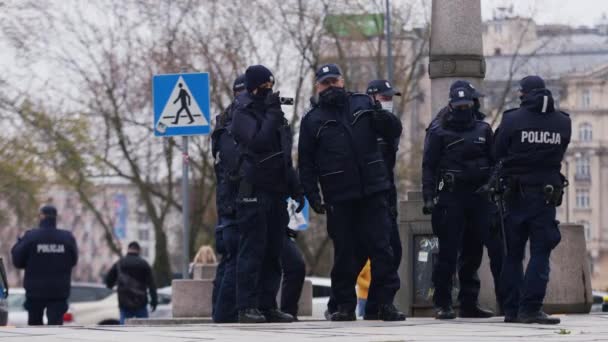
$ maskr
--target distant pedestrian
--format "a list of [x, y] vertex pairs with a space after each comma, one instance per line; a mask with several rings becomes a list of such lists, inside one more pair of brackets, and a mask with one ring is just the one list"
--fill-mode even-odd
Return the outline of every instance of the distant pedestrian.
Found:
[[43, 314], [46, 309], [47, 320], [49, 325], [63, 325], [63, 316], [67, 311], [71, 285], [71, 273], [78, 260], [78, 251], [75, 239], [71, 232], [64, 230], [57, 229], [56, 225], [57, 215], [57, 209], [49, 204], [41, 208], [39, 216], [40, 220], [38, 228], [26, 231], [13, 247], [11, 251], [14, 266], [21, 269], [25, 269], [24, 284], [26, 292], [26, 300], [24, 306], [28, 313], [28, 325], [43, 325]]
[[117, 285], [118, 298], [120, 313], [120, 323], [124, 324], [126, 319], [131, 318], [148, 318], [149, 315], [147, 307], [148, 303], [148, 290], [150, 295], [150, 304], [152, 312], [156, 310], [157, 304], [157, 293], [154, 279], [150, 265], [140, 255], [141, 247], [136, 241], [129, 243], [127, 255], [115, 263], [110, 270], [106, 277], [105, 282], [108, 288], [112, 288]]

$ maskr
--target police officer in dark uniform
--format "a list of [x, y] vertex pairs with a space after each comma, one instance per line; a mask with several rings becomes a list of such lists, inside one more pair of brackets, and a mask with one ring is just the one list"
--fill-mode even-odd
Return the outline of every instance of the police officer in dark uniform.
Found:
[[[433, 271], [433, 282], [435, 289], [433, 300], [437, 310], [436, 319], [454, 319], [456, 315], [452, 307], [452, 280], [457, 267], [458, 255], [461, 249], [465, 227], [469, 225], [474, 232], [480, 232], [491, 227], [491, 205], [483, 195], [475, 193], [488, 180], [493, 162], [491, 154], [492, 130], [488, 124], [482, 121], [476, 120], [473, 109], [473, 92], [469, 86], [451, 88], [448, 111], [443, 114], [438, 124], [429, 128], [425, 142], [423, 161], [423, 196], [425, 202], [423, 212], [432, 215], [433, 232], [439, 238], [439, 249], [438, 260]], [[467, 296], [461, 291], [459, 298], [462, 316], [486, 317], [492, 314], [480, 308], [476, 297]]]
[[[389, 141], [378, 135], [378, 142], [388, 173], [391, 186], [387, 194], [391, 217], [391, 226], [390, 241], [394, 254], [394, 267], [397, 272], [402, 256], [402, 249], [397, 220], [398, 213], [397, 206], [397, 191], [394, 176], [394, 171], [399, 143], [399, 137]], [[393, 96], [401, 96], [401, 93], [395, 90], [387, 80], [372, 80], [368, 85], [366, 93], [390, 115], [394, 115], [394, 105]], [[378, 319], [378, 308], [376, 298], [375, 287], [371, 287], [371, 291], [369, 292], [365, 309], [364, 319], [369, 320], [374, 320]], [[362, 268], [367, 261], [367, 257], [365, 253], [359, 259]], [[362, 246], [358, 249], [363, 252], [366, 246]], [[395, 116], [395, 120], [400, 120]]]
[[[237, 322], [238, 316], [236, 305], [236, 279], [238, 244], [239, 236], [236, 217], [236, 200], [238, 189], [238, 183], [235, 177], [239, 157], [237, 145], [228, 128], [232, 120], [234, 105], [234, 101], [222, 114], [218, 115], [215, 129], [212, 134], [212, 153], [215, 160], [214, 168], [217, 182], [216, 195], [216, 202], [218, 221], [216, 228], [216, 250], [222, 257], [217, 269], [212, 298], [212, 317], [215, 323], [230, 323]], [[245, 91], [245, 75], [240, 75], [233, 83], [233, 93], [235, 98]]]
[[[395, 255], [390, 243], [391, 219], [387, 195], [390, 185], [387, 169], [377, 142], [378, 135], [390, 142], [399, 137], [401, 130], [400, 122], [392, 115], [376, 107], [371, 98], [365, 94], [346, 93], [340, 68], [334, 64], [325, 64], [316, 73], [317, 104], [302, 119], [299, 139], [299, 171], [305, 193], [313, 211], [322, 214], [327, 212], [328, 233], [334, 244], [334, 265], [331, 273], [332, 289], [335, 307], [328, 306], [331, 321], [356, 321], [355, 311], [356, 303], [355, 283], [360, 270], [357, 264], [357, 247], [364, 245], [371, 260], [372, 284], [376, 289], [380, 320], [405, 320], [405, 315], [397, 310], [392, 303], [399, 286], [399, 278], [393, 266]], [[323, 194], [322, 199], [317, 184], [320, 183]]]
[[[495, 150], [500, 177], [504, 178], [508, 191], [505, 196], [507, 211], [505, 219], [505, 226], [508, 250], [504, 267], [502, 280], [505, 291], [505, 322], [557, 324], [561, 321], [542, 312], [542, 307], [550, 271], [549, 260], [551, 251], [559, 244], [561, 237], [556, 219], [556, 206], [560, 206], [566, 180], [560, 173], [561, 163], [571, 138], [571, 121], [568, 114], [555, 109], [552, 94], [545, 86], [543, 79], [537, 76], [528, 76], [520, 81], [520, 94], [521, 104], [519, 108], [505, 112], [496, 136]], [[524, 257], [526, 242], [530, 240], [530, 260], [524, 276], [522, 261]]]
[[248, 67], [245, 75], [247, 92], [237, 97], [230, 130], [238, 144], [240, 156], [239, 171], [241, 176], [237, 198], [237, 218], [240, 237], [237, 264], [237, 305], [240, 323], [291, 322], [293, 317], [277, 309], [276, 297], [280, 284], [281, 269], [280, 260], [284, 239], [285, 228], [288, 224], [287, 197], [290, 196], [300, 204], [298, 212], [303, 208], [304, 200], [292, 162], [291, 154], [292, 142], [291, 131], [282, 111], [279, 92], [272, 93], [274, 78], [270, 70], [260, 64]]
[[71, 273], [78, 260], [78, 251], [75, 239], [71, 232], [64, 230], [58, 229], [56, 225], [57, 211], [55, 207], [50, 205], [44, 205], [40, 211], [39, 228], [26, 231], [11, 250], [13, 264], [16, 268], [25, 269], [24, 284], [26, 295], [25, 307], [28, 312], [28, 325], [43, 325], [43, 312], [46, 310], [48, 325], [63, 325], [63, 316], [67, 311], [71, 285]]
[[[500, 278], [504, 257], [503, 238], [500, 226], [498, 210], [495, 205], [488, 207], [491, 212], [492, 222], [488, 228], [482, 227], [480, 231], [467, 224], [465, 226], [461, 248], [458, 261], [458, 277], [460, 289], [459, 296], [468, 298], [464, 302], [477, 302], [481, 286], [478, 271], [482, 261], [484, 244], [487, 249], [491, 272], [493, 277], [496, 301], [501, 308], [503, 299]], [[473, 105], [473, 115], [476, 120], [483, 121], [486, 116], [480, 109], [480, 100], [484, 95], [477, 90], [471, 83], [465, 80], [457, 80], [450, 87], [450, 91], [459, 88], [468, 88], [472, 91]], [[484, 310], [477, 310], [475, 305], [471, 310], [460, 310], [459, 316], [476, 318], [491, 317], [491, 312]], [[450, 112], [450, 106], [445, 106], [435, 116], [427, 128], [427, 132], [432, 127], [440, 125], [443, 116]]]

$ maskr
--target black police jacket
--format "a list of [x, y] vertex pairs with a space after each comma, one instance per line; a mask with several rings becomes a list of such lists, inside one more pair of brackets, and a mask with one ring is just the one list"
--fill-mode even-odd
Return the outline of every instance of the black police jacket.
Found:
[[[155, 307], [158, 303], [156, 286], [152, 270], [148, 262], [136, 254], [128, 253], [127, 255], [115, 263], [107, 274], [104, 281], [107, 287], [111, 289], [117, 284], [119, 276], [118, 271], [119, 265], [120, 263], [120, 271], [126, 274], [136, 281], [132, 284], [137, 287], [140, 292], [146, 293], [148, 290], [150, 295], [150, 304]], [[131, 309], [122, 303], [127, 302], [122, 296], [123, 291], [118, 290], [119, 295], [118, 297], [119, 307], [125, 309]], [[148, 304], [148, 299], [146, 295], [145, 303]], [[122, 286], [122, 284], [118, 284], [118, 286]]]
[[[219, 216], [234, 216], [236, 208], [236, 200], [239, 185], [237, 177], [238, 176], [239, 158], [238, 145], [228, 129], [231, 121], [231, 112], [235, 106], [232, 103], [222, 115], [226, 116], [227, 120], [218, 121], [218, 125], [213, 132], [211, 136], [212, 144], [212, 153], [215, 160], [214, 167], [217, 185], [216, 192], [216, 204]], [[218, 225], [218, 229], [223, 228]]]
[[447, 173], [453, 174], [454, 179], [453, 187], [468, 191], [474, 191], [487, 182], [493, 165], [492, 150], [493, 134], [490, 125], [482, 121], [473, 120], [466, 129], [454, 129], [442, 119], [440, 123], [429, 127], [425, 140], [422, 167], [423, 195], [425, 201], [429, 201], [436, 195], [437, 187], [440, 177]]
[[324, 200], [329, 203], [358, 198], [389, 189], [390, 185], [387, 168], [379, 148], [378, 137], [392, 141], [400, 136], [402, 128], [400, 121], [394, 116], [377, 108], [370, 97], [364, 94], [349, 94], [343, 107], [328, 107], [321, 104], [312, 108], [302, 119], [299, 138], [299, 174], [305, 194], [310, 202], [320, 201], [318, 182], [321, 186]]
[[[379, 136], [377, 140], [378, 140], [379, 147], [387, 168], [390, 184], [391, 182], [391, 187], [395, 188], [394, 174], [394, 170], [396, 163], [397, 153], [399, 145], [399, 137], [389, 140], [386, 139]], [[394, 116], [394, 114], [387, 112], [387, 115], [391, 115]], [[400, 121], [395, 115], [395, 119]]]
[[13, 264], [16, 268], [25, 269], [24, 286], [27, 298], [36, 299], [51, 299], [64, 300], [68, 298], [70, 294], [71, 273], [78, 260], [78, 251], [76, 242], [71, 232], [65, 230], [57, 229], [54, 222], [47, 219], [41, 221], [39, 228], [27, 231], [12, 248], [11, 252]]
[[238, 149], [242, 157], [240, 168], [243, 179], [253, 185], [255, 189], [283, 195], [289, 195], [294, 198], [301, 192], [299, 181], [294, 169], [291, 155], [292, 143], [291, 132], [287, 121], [283, 116], [269, 113], [263, 101], [256, 99], [249, 93], [245, 93], [238, 96], [235, 102], [234, 116], [229, 129], [238, 144]]
[[514, 178], [522, 185], [542, 185], [546, 184], [561, 185], [560, 169], [561, 163], [571, 138], [571, 121], [569, 115], [554, 108], [554, 102], [551, 92], [546, 89], [538, 89], [523, 97], [520, 107], [504, 113], [496, 135], [495, 150], [496, 161], [503, 161], [503, 174]]

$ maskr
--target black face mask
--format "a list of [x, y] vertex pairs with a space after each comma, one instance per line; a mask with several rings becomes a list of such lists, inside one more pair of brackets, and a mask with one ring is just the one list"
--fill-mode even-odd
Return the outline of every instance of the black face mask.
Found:
[[332, 86], [319, 93], [319, 103], [323, 105], [332, 106], [339, 106], [343, 105], [346, 101], [346, 90], [342, 87], [336, 87]]
[[257, 92], [254, 96], [255, 98], [260, 99], [262, 100], [266, 98], [268, 94], [272, 93], [272, 88], [257, 88]]

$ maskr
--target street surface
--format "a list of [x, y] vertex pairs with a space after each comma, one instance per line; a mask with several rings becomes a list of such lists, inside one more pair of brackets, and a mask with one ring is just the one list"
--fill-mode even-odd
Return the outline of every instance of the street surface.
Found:
[[448, 322], [435, 320], [431, 318], [411, 318], [404, 322], [390, 323], [376, 321], [340, 322], [314, 321], [305, 321], [289, 324], [231, 325], [218, 325], [212, 324], [161, 326], [130, 326], [35, 328], [0, 328], [0, 340], [9, 342], [55, 342], [78, 341], [149, 342], [165, 341], [178, 342], [203, 341], [289, 342], [312, 341], [385, 341], [389, 342], [404, 341], [532, 341], [608, 341], [608, 315], [592, 314], [561, 316], [562, 324], [555, 326], [549, 326], [514, 324], [503, 324], [501, 316], [490, 320], [460, 319]]

